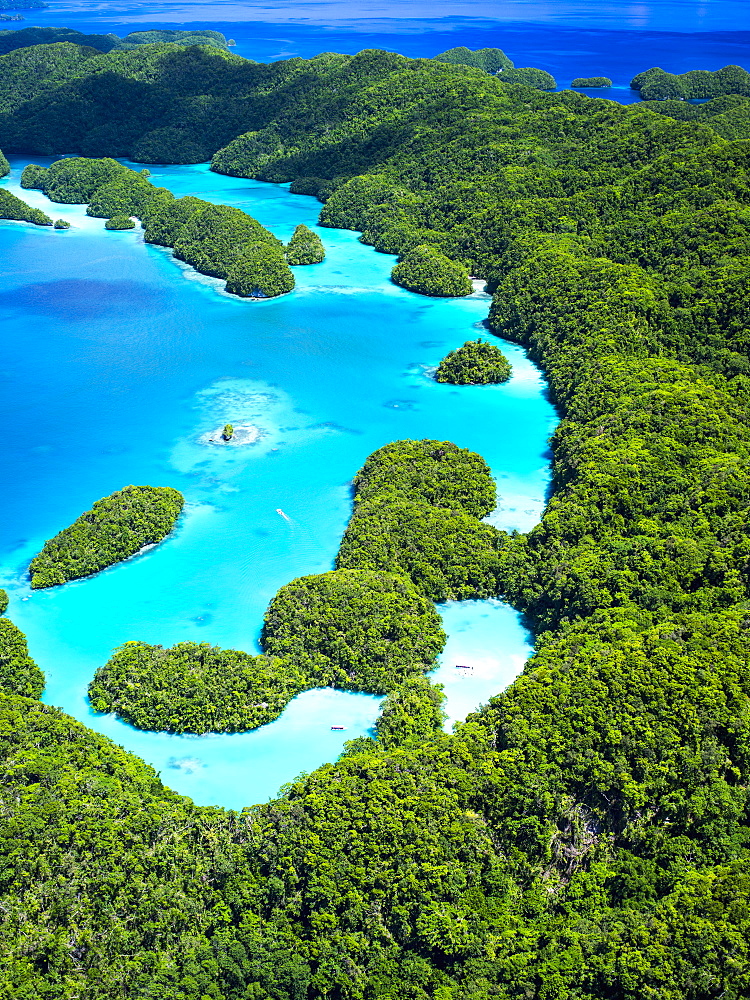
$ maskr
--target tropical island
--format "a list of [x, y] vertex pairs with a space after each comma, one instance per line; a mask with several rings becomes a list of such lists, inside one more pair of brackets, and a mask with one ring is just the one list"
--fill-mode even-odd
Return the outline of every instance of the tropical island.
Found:
[[639, 91], [641, 98], [646, 101], [710, 99], [730, 95], [750, 96], [750, 74], [744, 68], [734, 65], [729, 65], [717, 71], [695, 70], [679, 74], [671, 74], [656, 66], [635, 76], [630, 83], [631, 89]]
[[[420, 704], [433, 698], [434, 688], [422, 678], [433, 667], [447, 637], [432, 601], [489, 596], [497, 592], [501, 549], [508, 536], [474, 516], [493, 503], [494, 485], [482, 457], [445, 441], [397, 441], [370, 456], [355, 478], [358, 499], [333, 572], [299, 578], [281, 588], [268, 606], [262, 636], [262, 657], [188, 641], [168, 649], [134, 640], [124, 644], [97, 671], [88, 689], [92, 707], [99, 712], [113, 712], [140, 729], [180, 733], [235, 732], [256, 728], [277, 718], [291, 699], [306, 688], [325, 687], [387, 695], [401, 705], [415, 684]], [[230, 441], [235, 429], [227, 424], [224, 431]], [[393, 737], [395, 721], [388, 726]]]
[[87, 692], [96, 712], [113, 712], [138, 728], [179, 733], [236, 732], [255, 728], [277, 718], [290, 699], [307, 686], [307, 677], [296, 666], [269, 656], [253, 656], [241, 651], [219, 649], [206, 643], [184, 642], [169, 649], [140, 642], [128, 642], [113, 653], [108, 662], [97, 670]]
[[509, 536], [481, 520], [495, 505], [495, 484], [482, 457], [445, 441], [403, 441], [391, 443], [373, 454], [354, 478], [355, 506], [337, 555], [336, 568], [376, 570], [406, 575], [419, 592], [433, 601], [464, 600], [493, 596], [498, 592], [501, 554]]
[[[214, 47], [227, 51], [231, 43], [221, 32], [209, 30], [152, 30], [132, 32], [122, 38], [114, 33], [100, 34], [83, 33], [70, 28], [34, 26], [17, 30], [0, 31], [0, 54], [35, 45], [52, 44], [66, 42], [104, 52], [127, 51], [142, 45], [165, 43], [183, 46], [197, 45]], [[0, 0], [0, 9], [24, 9], [46, 7], [47, 4], [31, 1], [27, 4], [15, 3], [5, 7]], [[21, 16], [12, 20], [24, 20]]]
[[392, 278], [395, 283], [401, 285], [411, 291], [426, 295], [441, 297], [459, 296], [472, 293], [473, 288], [466, 269], [457, 264], [436, 248], [428, 245], [422, 245], [410, 250], [392, 270]]
[[[340, 759], [292, 782], [277, 800], [237, 813], [196, 805], [166, 788], [153, 768], [49, 705], [24, 695], [22, 653], [9, 658], [0, 718], [4, 806], [0, 982], [8, 996], [112, 998], [139, 992], [189, 1000], [413, 998], [417, 1000], [561, 998], [568, 1000], [709, 1000], [746, 997], [750, 985], [748, 843], [749, 732], [747, 498], [750, 494], [750, 343], [747, 333], [750, 188], [747, 182], [750, 103], [737, 73], [700, 109], [681, 110], [704, 84], [674, 94], [657, 73], [641, 104], [625, 107], [572, 92], [547, 94], [473, 67], [374, 51], [262, 66], [203, 47], [141, 46], [112, 58], [63, 42], [56, 52], [37, 45], [1, 57], [0, 145], [7, 151], [117, 156], [160, 149], [208, 149], [217, 171], [304, 187], [324, 199], [321, 224], [357, 230], [369, 245], [402, 257], [425, 245], [489, 284], [492, 329], [526, 348], [543, 367], [562, 418], [554, 437], [554, 493], [539, 524], [529, 533], [500, 537], [467, 576], [467, 586], [492, 589], [526, 614], [537, 636], [536, 651], [517, 680], [450, 735], [440, 732], [440, 693], [422, 677], [441, 637], [424, 595], [462, 583], [452, 551], [495, 506], [495, 490], [479, 459], [446, 442], [402, 442], [370, 457], [357, 477], [354, 515], [364, 528], [342, 560], [373, 560], [290, 583], [266, 623], [268, 647], [364, 685], [381, 634], [366, 635], [345, 601], [386, 594], [418, 665], [402, 684], [389, 647], [372, 663], [394, 683], [376, 739], [355, 740]], [[162, 219], [160, 232], [187, 229], [196, 206], [189, 202]], [[434, 539], [418, 535], [431, 510], [446, 512], [445, 530]], [[393, 547], [376, 548], [366, 529], [368, 516], [376, 534], [387, 520]], [[253, 100], [253, 126], [232, 110], [244, 99]]]
[[[225, 291], [244, 297], [267, 298], [286, 293], [294, 288], [294, 278], [287, 261], [287, 248], [257, 221], [239, 209], [211, 203], [192, 197], [177, 199], [166, 189], [153, 187], [148, 169], [137, 172], [110, 158], [93, 159], [74, 157], [56, 161], [48, 168], [33, 164], [26, 165], [21, 178], [21, 187], [41, 190], [51, 201], [66, 204], [87, 204], [87, 215], [106, 219], [105, 228], [109, 230], [126, 230], [135, 228], [134, 216], [142, 220], [146, 242], [171, 248], [176, 258], [192, 266], [201, 273], [225, 280]], [[321, 259], [324, 252], [318, 237], [311, 232], [306, 237], [298, 228], [297, 245], [307, 247], [307, 253]]]
[[146, 547], [160, 542], [173, 530], [184, 503], [183, 495], [169, 487], [129, 486], [98, 501], [71, 525], [46, 542], [29, 567], [32, 588], [37, 589], [55, 586], [90, 575], [132, 556]]
[[574, 88], [590, 89], [603, 88], [610, 88], [612, 85], [612, 79], [602, 76], [596, 76], [594, 77], [579, 77], [574, 79], [570, 85]]
[[440, 363], [435, 374], [436, 382], [466, 385], [499, 384], [505, 382], [511, 377], [512, 367], [500, 349], [495, 345], [479, 338], [475, 341], [468, 341], [461, 347], [449, 353]]

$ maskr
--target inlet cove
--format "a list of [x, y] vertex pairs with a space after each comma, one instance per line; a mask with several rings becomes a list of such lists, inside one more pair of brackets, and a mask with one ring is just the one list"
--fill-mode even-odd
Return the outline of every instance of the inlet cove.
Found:
[[[346, 741], [373, 734], [384, 696], [318, 687], [295, 696], [295, 678], [276, 709], [257, 707], [248, 713], [255, 731], [207, 734], [145, 732], [92, 709], [87, 687], [118, 647], [134, 642], [167, 648], [188, 642], [258, 655], [264, 616], [276, 591], [298, 577], [332, 570], [353, 509], [353, 478], [369, 455], [390, 440], [432, 438], [460, 443], [488, 461], [497, 486], [497, 503], [483, 531], [528, 530], [540, 517], [549, 480], [548, 440], [557, 422], [540, 373], [517, 346], [497, 340], [514, 371], [505, 385], [442, 385], [434, 379], [440, 360], [467, 342], [496, 340], [485, 327], [491, 298], [481, 292], [459, 299], [429, 299], [401, 289], [389, 279], [395, 260], [361, 244], [354, 233], [318, 227], [319, 202], [275, 185], [219, 176], [202, 165], [151, 168], [153, 187], [247, 212], [285, 244], [302, 225], [324, 241], [326, 261], [295, 270], [296, 291], [277, 299], [251, 302], [225, 294], [223, 282], [172, 258], [171, 251], [144, 242], [144, 231], [110, 232], [80, 204], [52, 204], [40, 190], [19, 185], [28, 159], [11, 156], [12, 169], [3, 188], [72, 225], [65, 233], [4, 224], [0, 236], [23, 262], [23, 278], [2, 306], [14, 336], [5, 342], [6, 358], [24, 369], [29, 322], [54, 360], [34, 378], [50, 415], [47, 439], [12, 449], [17, 472], [37, 484], [37, 531], [19, 546], [7, 514], [3, 585], [12, 598], [12, 621], [26, 634], [31, 652], [46, 674], [45, 702], [57, 705], [154, 765], [167, 785], [201, 802], [239, 809], [275, 795], [282, 784], [338, 756]], [[133, 481], [178, 489], [186, 503], [176, 527], [159, 545], [84, 579], [44, 591], [30, 589], [28, 566], [46, 542], [93, 504]], [[475, 586], [430, 590], [449, 638], [430, 679], [446, 687], [446, 729], [499, 691], [519, 673], [531, 650], [529, 633], [512, 609], [491, 597], [497, 589], [490, 579], [478, 601]], [[252, 430], [243, 446], [220, 438], [226, 423]], [[7, 407], [26, 406], [21, 383]]]

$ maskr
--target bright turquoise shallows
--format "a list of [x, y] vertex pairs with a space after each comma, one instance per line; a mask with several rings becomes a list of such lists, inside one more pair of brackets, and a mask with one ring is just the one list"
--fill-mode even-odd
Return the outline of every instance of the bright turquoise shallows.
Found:
[[[296, 576], [330, 570], [351, 508], [350, 481], [369, 453], [390, 440], [426, 437], [449, 440], [483, 454], [499, 483], [500, 505], [491, 520], [502, 527], [526, 530], [538, 520], [549, 476], [547, 442], [556, 420], [539, 373], [516, 346], [503, 347], [514, 366], [513, 380], [497, 388], [437, 385], [428, 375], [444, 354], [480, 333], [490, 300], [480, 293], [463, 300], [430, 300], [402, 290], [388, 281], [394, 260], [360, 244], [356, 233], [318, 229], [328, 253], [325, 263], [296, 269], [297, 288], [291, 295], [264, 302], [242, 301], [219, 292], [219, 284], [177, 264], [168, 251], [145, 245], [140, 232], [105, 232], [103, 220], [86, 219], [84, 207], [52, 205], [39, 192], [21, 192], [17, 182], [26, 159], [14, 158], [12, 175], [1, 183], [73, 226], [67, 232], [0, 223], [2, 258], [9, 262], [1, 293], [5, 489], [0, 494], [0, 557], [11, 600], [9, 614], [28, 635], [31, 653], [47, 674], [46, 699], [156, 766], [166, 784], [202, 803], [239, 808], [274, 796], [281, 784], [338, 756], [345, 740], [370, 732], [381, 699], [325, 689], [302, 693], [276, 722], [253, 733], [196, 737], [146, 733], [90, 711], [85, 690], [95, 670], [125, 640], [169, 644], [190, 639], [255, 652], [265, 608], [276, 590]], [[155, 549], [89, 579], [32, 594], [26, 566], [43, 543], [99, 498], [129, 484], [173, 485], [188, 502], [176, 533]], [[450, 638], [436, 679], [446, 684], [450, 720], [457, 720], [509, 684], [530, 652], [516, 613], [496, 600], [447, 605], [442, 611]], [[155, 184], [245, 209], [285, 241], [299, 221], [314, 227], [320, 204], [280, 187], [212, 175], [205, 166], [154, 168]], [[226, 423], [256, 425], [263, 433], [256, 445], [220, 448], [199, 440]], [[457, 662], [473, 666], [473, 671], [456, 672]]]

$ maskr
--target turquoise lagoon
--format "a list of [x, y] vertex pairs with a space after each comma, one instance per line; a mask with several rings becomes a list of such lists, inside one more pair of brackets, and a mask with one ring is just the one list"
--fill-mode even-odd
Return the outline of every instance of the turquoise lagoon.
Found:
[[[273, 797], [282, 784], [337, 757], [346, 740], [371, 732], [381, 699], [322, 688], [299, 695], [277, 721], [252, 733], [198, 737], [145, 733], [89, 709], [85, 690], [95, 670], [118, 644], [134, 639], [167, 645], [190, 639], [255, 652], [266, 606], [278, 588], [296, 576], [330, 570], [351, 509], [350, 481], [368, 454], [386, 442], [405, 437], [448, 439], [483, 454], [498, 482], [499, 506], [490, 519], [502, 528], [528, 530], [540, 517], [549, 480], [548, 438], [557, 420], [539, 372], [517, 346], [505, 345], [515, 376], [502, 387], [453, 387], [436, 384], [429, 375], [443, 355], [482, 331], [490, 299], [481, 292], [462, 300], [430, 300], [401, 290], [388, 281], [393, 259], [360, 244], [356, 233], [319, 229], [329, 255], [322, 265], [295, 269], [298, 289], [281, 299], [249, 303], [224, 294], [219, 283], [175, 262], [168, 251], [145, 245], [140, 232], [107, 232], [79, 206], [51, 205], [39, 192], [21, 192], [18, 183], [25, 158], [15, 157], [3, 185], [73, 225], [67, 233], [12, 223], [0, 223], [0, 244], [6, 265], [0, 296], [0, 371], [4, 440], [4, 488], [0, 495], [0, 582], [11, 594], [10, 616], [27, 633], [31, 653], [48, 676], [44, 698], [153, 764], [166, 784], [202, 803], [238, 808]], [[31, 593], [26, 576], [28, 561], [48, 539], [97, 499], [131, 483], [175, 486], [188, 502], [177, 531], [165, 543], [98, 576], [47, 591]], [[434, 678], [445, 684], [450, 725], [500, 691], [519, 673], [531, 647], [516, 612], [499, 601], [471, 601], [441, 606], [449, 640]], [[299, 221], [314, 227], [321, 205], [278, 186], [214, 175], [203, 166], [153, 168], [155, 184], [243, 208], [285, 240]], [[228, 421], [260, 428], [256, 444], [223, 448], [206, 442], [211, 432]]]

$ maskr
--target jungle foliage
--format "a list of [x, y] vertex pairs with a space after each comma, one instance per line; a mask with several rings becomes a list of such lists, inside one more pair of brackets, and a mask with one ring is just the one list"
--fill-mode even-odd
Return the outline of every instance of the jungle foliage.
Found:
[[468, 341], [461, 347], [451, 352], [440, 362], [435, 375], [436, 382], [452, 384], [496, 384], [505, 382], [511, 377], [512, 367], [500, 348], [479, 338], [475, 341]]
[[498, 76], [501, 82], [509, 84], [517, 84], [543, 91], [554, 91], [557, 85], [555, 78], [549, 72], [533, 67], [516, 67], [512, 69], [504, 70]]
[[179, 733], [234, 732], [252, 729], [278, 718], [288, 701], [308, 685], [306, 676], [291, 663], [284, 663], [272, 657], [251, 655], [241, 651], [220, 649], [206, 643], [184, 642], [169, 648], [132, 641], [120, 647], [104, 665], [97, 670], [89, 687], [89, 699], [97, 712], [114, 712], [138, 728]]
[[517, 67], [502, 50], [495, 48], [488, 48], [477, 50], [471, 50], [464, 46], [460, 46], [448, 50], [435, 57], [435, 61], [458, 65], [464, 65], [480, 69], [497, 76], [505, 82], [521, 84], [542, 90], [554, 90], [557, 85], [553, 76], [545, 71], [531, 67]]
[[159, 43], [170, 43], [180, 45], [206, 45], [228, 50], [225, 36], [219, 32], [208, 30], [155, 30], [132, 32], [122, 38], [113, 33], [101, 34], [84, 33], [64, 27], [43, 27], [36, 26], [15, 30], [0, 30], [0, 54], [5, 54], [17, 49], [37, 45], [66, 42], [97, 50], [104, 53], [112, 51], [126, 51], [139, 45]]
[[265, 616], [262, 643], [266, 654], [282, 658], [303, 671], [317, 684], [373, 693], [385, 693], [409, 677], [432, 669], [445, 641], [440, 619], [431, 602], [420, 595], [408, 579], [401, 575], [380, 571], [340, 569], [327, 573], [300, 578], [281, 588], [272, 601]]
[[574, 88], [610, 88], [612, 85], [612, 79], [602, 76], [596, 76], [594, 77], [583, 77], [575, 78], [570, 85]]
[[147, 545], [155, 544], [164, 539], [173, 529], [184, 504], [182, 494], [169, 487], [135, 486], [131, 485], [97, 502], [71, 525], [46, 542], [41, 551], [31, 562], [29, 569], [32, 588], [37, 589], [59, 585], [71, 580], [90, 575], [133, 555]]
[[[214, 166], [244, 176], [317, 185], [331, 214], [376, 247], [400, 254], [427, 243], [491, 282], [493, 328], [525, 346], [544, 367], [562, 419], [554, 438], [554, 494], [539, 526], [507, 541], [499, 548], [498, 590], [526, 612], [538, 632], [536, 653], [516, 682], [449, 736], [436, 730], [432, 694], [396, 682], [381, 741], [355, 740], [341, 759], [295, 781], [278, 800], [238, 814], [198, 808], [163, 788], [153, 770], [52, 708], [13, 696], [0, 697], [0, 755], [3, 760], [1, 988], [17, 1000], [147, 997], [187, 1000], [456, 1000], [719, 1000], [743, 1000], [750, 992], [750, 756], [750, 531], [750, 348], [747, 287], [750, 228], [746, 98], [724, 96], [682, 116], [684, 100], [624, 107], [569, 92], [548, 95], [502, 82], [482, 70], [373, 52], [256, 67], [220, 53], [156, 48], [104, 56], [70, 53], [64, 43], [43, 62], [37, 47], [2, 57], [0, 136], [37, 143], [120, 143], [125, 155], [142, 132], [178, 122], [219, 149]], [[439, 474], [435, 443], [386, 449], [359, 474], [359, 504], [414, 502], [482, 517], [495, 503], [467, 460], [465, 489]], [[413, 463], [426, 463], [430, 490], [418, 489]], [[106, 98], [90, 82], [101, 71]], [[293, 604], [286, 620], [304, 622]]]
[[[446, 717], [442, 707], [444, 696], [442, 685], [433, 685], [427, 677], [415, 677], [392, 689], [386, 698], [376, 724], [377, 739], [380, 747], [387, 749], [431, 740], [439, 736]], [[375, 752], [380, 748], [375, 744], [367, 751]]]
[[129, 216], [123, 213], [119, 213], [108, 219], [105, 223], [105, 229], [110, 230], [130, 230], [135, 228], [135, 221]]
[[437, 297], [464, 296], [471, 293], [472, 286], [466, 270], [435, 248], [428, 245], [420, 245], [409, 251], [399, 263], [392, 269], [392, 278], [394, 282], [414, 292]]
[[0, 692], [5, 695], [20, 695], [25, 697], [38, 698], [44, 689], [44, 676], [41, 670], [28, 654], [26, 637], [8, 618], [0, 617]]
[[419, 592], [436, 602], [496, 596], [499, 587], [500, 552], [508, 537], [493, 526], [478, 520], [495, 506], [495, 485], [481, 456], [447, 442], [405, 440], [388, 445], [371, 455], [355, 478], [355, 506], [337, 555], [336, 568], [385, 571], [407, 575]]
[[422, 500], [436, 507], [465, 511], [475, 517], [484, 517], [494, 509], [496, 501], [496, 487], [486, 463], [479, 455], [450, 442], [425, 439], [391, 442], [370, 455], [354, 479], [355, 503], [379, 497], [392, 496], [412, 501]]
[[40, 226], [52, 226], [52, 219], [39, 209], [31, 207], [21, 199], [4, 189], [0, 189], [0, 219], [27, 222]]
[[131, 215], [139, 218], [145, 227], [145, 241], [173, 248], [175, 256], [202, 273], [225, 279], [227, 290], [242, 296], [269, 297], [292, 291], [295, 280], [286, 261], [283, 244], [255, 220], [238, 208], [214, 204], [192, 197], [177, 199], [166, 189], [153, 187], [149, 179], [149, 170], [137, 172], [110, 158], [96, 159], [75, 157], [57, 160], [48, 169], [31, 163], [23, 170], [21, 186], [42, 190], [52, 201], [63, 203], [88, 203], [87, 215], [106, 219], [105, 229], [134, 229]]
[[500, 551], [506, 539], [504, 533], [464, 511], [435, 506], [425, 501], [386, 491], [357, 503], [343, 538], [336, 562], [338, 568], [378, 570], [401, 573], [409, 577], [420, 592], [434, 601], [463, 600], [496, 596], [500, 585]]
[[729, 65], [717, 71], [695, 70], [680, 74], [671, 74], [657, 67], [652, 68], [636, 75], [631, 82], [631, 88], [638, 91], [643, 100], [685, 100], [713, 98], [729, 95], [739, 95], [750, 96], [750, 74], [740, 66]]
[[313, 231], [303, 224], [298, 224], [286, 249], [286, 261], [291, 266], [295, 266], [313, 264], [322, 262], [325, 257], [325, 249], [319, 236]]
[[515, 64], [501, 49], [493, 48], [487, 48], [476, 50], [471, 50], [465, 46], [458, 46], [445, 51], [434, 57], [436, 61], [445, 63], [465, 65], [481, 69], [492, 74], [496, 74], [507, 69], [513, 69]]

